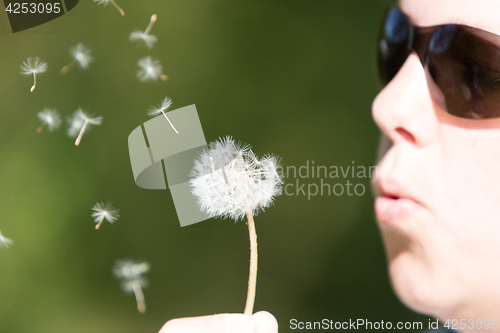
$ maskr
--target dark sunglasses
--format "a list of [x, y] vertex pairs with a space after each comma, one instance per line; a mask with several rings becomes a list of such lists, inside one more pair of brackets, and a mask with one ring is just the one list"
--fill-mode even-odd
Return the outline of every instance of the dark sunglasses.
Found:
[[455, 24], [451, 24], [428, 27], [418, 27], [412, 24], [404, 13], [396, 7], [390, 7], [387, 12], [381, 29], [378, 44], [378, 64], [380, 79], [384, 86], [392, 80], [403, 65], [411, 52], [416, 52], [426, 72], [429, 90], [435, 102], [448, 113], [458, 117], [472, 119], [483, 119], [500, 117], [500, 36], [477, 28]]

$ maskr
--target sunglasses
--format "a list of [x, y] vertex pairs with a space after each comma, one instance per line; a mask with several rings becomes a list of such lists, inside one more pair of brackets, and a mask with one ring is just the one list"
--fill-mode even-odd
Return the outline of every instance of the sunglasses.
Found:
[[418, 27], [412, 24], [404, 13], [396, 7], [390, 7], [387, 12], [381, 28], [378, 44], [378, 63], [379, 75], [383, 86], [387, 85], [396, 75], [412, 52], [417, 54], [425, 71], [429, 90], [434, 101], [444, 110], [450, 114], [461, 118], [474, 119], [484, 119], [500, 117], [500, 36], [477, 28], [455, 24], [440, 25], [431, 27]]

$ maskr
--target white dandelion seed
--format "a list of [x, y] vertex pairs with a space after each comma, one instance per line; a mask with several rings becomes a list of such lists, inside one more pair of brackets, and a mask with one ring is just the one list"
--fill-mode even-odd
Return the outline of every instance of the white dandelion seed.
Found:
[[59, 128], [61, 124], [61, 119], [59, 114], [56, 109], [44, 108], [43, 110], [37, 113], [38, 118], [39, 118], [42, 123], [42, 124], [39, 128], [38, 126], [37, 132], [40, 133], [46, 125], [50, 133], [51, 132]]
[[94, 218], [94, 222], [97, 223], [95, 227], [97, 231], [99, 229], [103, 221], [106, 220], [112, 224], [119, 218], [119, 210], [114, 208], [110, 202], [105, 204], [101, 202], [102, 203], [97, 203], [93, 206], [92, 211], [93, 209], [92, 217]]
[[32, 87], [30, 88], [30, 92], [34, 91], [36, 87], [36, 75], [42, 73], [46, 71], [48, 67], [47, 63], [46, 63], [42, 61], [37, 57], [35, 58], [29, 58], [25, 61], [23, 63], [20, 68], [21, 70], [20, 74], [25, 75], [33, 75], [34, 83]]
[[75, 143], [76, 147], [80, 144], [82, 137], [89, 125], [101, 125], [103, 117], [90, 118], [85, 112], [84, 113], [80, 107], [75, 112], [73, 116], [69, 121], [70, 127], [67, 134], [71, 137], [75, 137], [79, 133]]
[[150, 32], [155, 22], [156, 22], [157, 17], [156, 13], [151, 16], [150, 22], [147, 27], [145, 31], [143, 32], [139, 30], [135, 30], [131, 33], [129, 35], [129, 39], [131, 42], [138, 41], [142, 40], [145, 44], [148, 49], [154, 48], [153, 47], [157, 40], [157, 36], [153, 35], [150, 35]]
[[110, 3], [119, 11], [122, 16], [126, 15], [125, 14], [123, 10], [118, 6], [114, 0], [94, 0], [94, 2], [98, 2], [98, 5], [104, 4], [102, 5], [106, 6]]
[[137, 72], [137, 77], [141, 82], [152, 81], [157, 81], [159, 77], [161, 80], [165, 81], [169, 78], [162, 73], [163, 69], [161, 65], [159, 60], [153, 59], [149, 56], [137, 60], [138, 62], [139, 69]]
[[179, 133], [172, 123], [168, 117], [165, 112], [171, 105], [172, 101], [169, 97], [165, 97], [161, 103], [159, 105], [155, 106], [151, 106], [148, 110], [147, 114], [150, 116], [154, 116], [158, 115], [162, 113], [174, 131], [178, 134], [180, 134]]
[[77, 64], [79, 68], [84, 69], [88, 69], [89, 65], [93, 60], [92, 54], [91, 56], [92, 51], [82, 43], [78, 43], [78, 44], [70, 48], [70, 53], [73, 59], [73, 61], [68, 64], [61, 69], [61, 74], [66, 74], [71, 68], [73, 66]]
[[192, 192], [197, 198], [200, 209], [213, 217], [231, 218], [237, 221], [246, 215], [248, 224], [251, 248], [250, 271], [247, 298], [244, 314], [251, 315], [253, 311], [257, 272], [257, 238], [253, 216], [257, 214], [258, 210], [262, 210], [272, 204], [276, 196], [281, 195], [283, 182], [277, 171], [279, 166], [277, 158], [269, 154], [259, 161], [248, 145], [244, 146], [235, 142], [231, 137], [226, 137], [210, 144], [195, 160], [190, 181]]
[[82, 128], [84, 121], [80, 115], [75, 111], [71, 119], [68, 119], [68, 123], [70, 124], [70, 128], [68, 130], [68, 136], [71, 137], [77, 137]]
[[0, 244], [7, 248], [14, 243], [14, 241], [4, 236], [3, 235], [0, 230]]
[[136, 300], [137, 308], [140, 313], [145, 313], [146, 309], [144, 294], [142, 289], [148, 286], [148, 282], [146, 278], [141, 276], [150, 271], [150, 264], [144, 261], [136, 262], [128, 259], [126, 260], [116, 260], [113, 269], [114, 276], [121, 281], [121, 286], [123, 291], [128, 294], [134, 293]]

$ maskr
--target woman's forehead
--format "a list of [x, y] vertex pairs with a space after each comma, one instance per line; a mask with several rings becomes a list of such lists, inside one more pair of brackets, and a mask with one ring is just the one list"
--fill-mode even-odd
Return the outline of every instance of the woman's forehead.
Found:
[[500, 0], [399, 0], [398, 5], [410, 18], [413, 23], [419, 26], [432, 26], [451, 23], [468, 25], [495, 33], [500, 35]]

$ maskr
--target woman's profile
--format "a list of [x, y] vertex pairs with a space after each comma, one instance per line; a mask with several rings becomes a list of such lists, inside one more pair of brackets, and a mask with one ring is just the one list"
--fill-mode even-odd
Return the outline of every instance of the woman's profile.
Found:
[[[378, 178], [374, 181], [375, 197], [375, 214], [385, 248], [390, 279], [394, 291], [402, 303], [414, 311], [431, 316], [458, 332], [500, 331], [500, 241], [500, 130], [500, 2], [493, 0], [400, 0], [397, 7], [390, 7], [384, 17], [378, 42], [378, 66], [383, 87], [372, 104], [372, 116], [382, 134], [378, 163]], [[251, 317], [240, 314], [224, 314], [204, 317], [175, 319], [166, 323], [159, 333], [218, 332], [232, 332], [276, 333], [279, 327], [276, 320], [269, 312], [258, 312]]]

